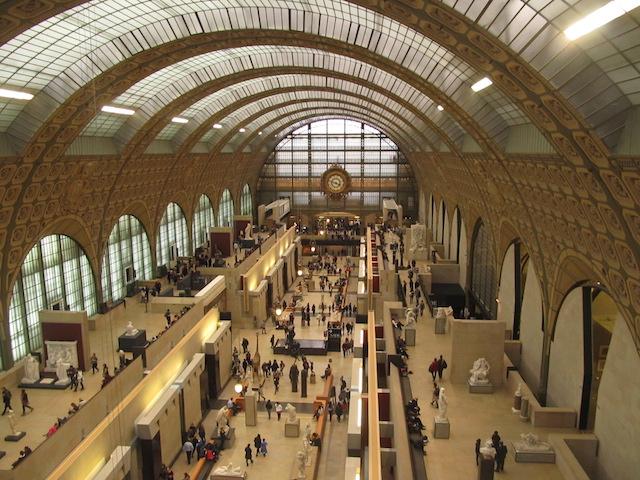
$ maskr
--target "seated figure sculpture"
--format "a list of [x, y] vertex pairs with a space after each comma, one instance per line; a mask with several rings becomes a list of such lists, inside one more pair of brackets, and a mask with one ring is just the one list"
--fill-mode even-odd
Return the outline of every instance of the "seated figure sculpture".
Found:
[[470, 369], [471, 376], [468, 382], [472, 385], [485, 385], [490, 383], [488, 376], [490, 368], [489, 364], [485, 358], [480, 358], [475, 361], [471, 370]]

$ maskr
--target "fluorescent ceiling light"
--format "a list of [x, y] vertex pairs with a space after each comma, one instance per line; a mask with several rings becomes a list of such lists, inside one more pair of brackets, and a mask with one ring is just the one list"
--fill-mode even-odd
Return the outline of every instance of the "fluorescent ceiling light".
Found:
[[240, 133], [244, 133], [246, 131], [245, 128], [240, 128], [239, 131]]
[[215, 123], [213, 126], [214, 129], [221, 129], [222, 127], [222, 125], [218, 123]]
[[0, 97], [15, 99], [26, 100], [31, 100], [33, 97], [33, 95], [29, 93], [12, 90], [0, 88]]
[[613, 0], [574, 23], [564, 31], [566, 37], [570, 40], [574, 40], [589, 33], [594, 30], [631, 11], [640, 5], [640, 0]]
[[438, 105], [437, 108], [438, 111], [443, 111], [444, 109], [445, 108], [441, 105]]
[[492, 84], [492, 81], [487, 77], [485, 77], [473, 84], [471, 88], [475, 92], [481, 91], [482, 90], [486, 88]]
[[258, 135], [262, 135], [262, 131], [260, 131], [259, 130]]
[[123, 108], [106, 105], [101, 108], [102, 111], [107, 113], [111, 113], [123, 115], [132, 115], [136, 112], [134, 110]]
[[189, 120], [185, 118], [179, 117], [173, 117], [172, 120], [173, 123], [185, 124], [188, 123]]

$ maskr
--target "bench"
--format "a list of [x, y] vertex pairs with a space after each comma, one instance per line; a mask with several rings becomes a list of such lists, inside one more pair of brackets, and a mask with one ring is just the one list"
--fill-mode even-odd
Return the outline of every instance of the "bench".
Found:
[[334, 377], [332, 373], [328, 378], [324, 380], [326, 382], [325, 383], [322, 394], [317, 396], [316, 398], [319, 399], [326, 400], [328, 404], [331, 388], [333, 384]]
[[321, 440], [321, 446], [323, 442], [323, 436], [326, 425], [327, 415], [328, 415], [327, 408], [328, 402], [323, 399], [318, 398], [313, 402], [313, 407], [314, 413], [321, 405], [323, 408], [323, 413], [319, 417], [316, 423], [315, 433], [317, 433]]

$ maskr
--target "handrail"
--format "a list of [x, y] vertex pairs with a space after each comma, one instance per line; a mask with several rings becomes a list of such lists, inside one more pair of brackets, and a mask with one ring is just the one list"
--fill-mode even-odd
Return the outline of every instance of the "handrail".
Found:
[[375, 313], [371, 309], [368, 313], [367, 337], [368, 341], [368, 357], [367, 361], [368, 373], [368, 425], [369, 471], [368, 480], [382, 480], [382, 475], [381, 458], [380, 437], [379, 418], [377, 368], [375, 325]]

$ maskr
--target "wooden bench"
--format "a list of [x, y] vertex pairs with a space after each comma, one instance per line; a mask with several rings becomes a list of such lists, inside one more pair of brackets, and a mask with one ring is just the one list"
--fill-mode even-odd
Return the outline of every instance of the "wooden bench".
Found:
[[328, 402], [325, 400], [317, 397], [313, 404], [313, 408], [314, 412], [321, 406], [323, 407], [323, 412], [317, 420], [316, 425], [315, 431], [321, 440], [321, 446], [323, 442], [323, 435], [325, 430], [327, 417], [328, 413], [327, 412], [327, 408]]
[[316, 398], [319, 399], [326, 400], [328, 404], [328, 402], [330, 393], [334, 378], [333, 374], [331, 374], [328, 378], [324, 380], [325, 382], [324, 388], [322, 394], [317, 396]]
[[206, 459], [204, 457], [200, 459], [199, 459], [189, 473], [190, 477], [190, 478], [195, 480], [198, 479], [204, 468], [206, 463]]

